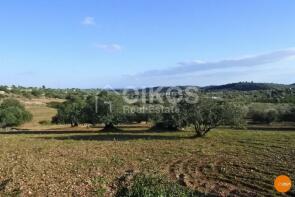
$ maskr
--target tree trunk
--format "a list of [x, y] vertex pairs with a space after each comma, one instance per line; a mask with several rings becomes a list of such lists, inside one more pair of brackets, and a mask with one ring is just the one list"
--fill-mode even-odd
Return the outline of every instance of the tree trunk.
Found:
[[78, 127], [79, 126], [78, 122], [74, 121], [71, 121], [71, 127]]
[[122, 131], [118, 128], [112, 123], [105, 123], [105, 124], [104, 128], [100, 131], [103, 132], [118, 132]]
[[197, 131], [193, 137], [195, 138], [202, 137], [203, 136], [201, 132], [198, 131], [198, 133]]
[[195, 130], [195, 135], [194, 136], [195, 138], [199, 137], [203, 137], [211, 130], [210, 126], [209, 128], [204, 128], [206, 127], [202, 128], [199, 126], [194, 125], [196, 126], [194, 126]]
[[105, 129], [114, 129], [115, 127], [113, 123], [109, 123], [105, 124], [104, 130]]

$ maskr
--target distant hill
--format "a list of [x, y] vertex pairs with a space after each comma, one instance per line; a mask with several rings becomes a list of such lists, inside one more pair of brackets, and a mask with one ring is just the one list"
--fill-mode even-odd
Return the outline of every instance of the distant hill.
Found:
[[[158, 89], [158, 93], [164, 93], [169, 89], [176, 90], [174, 89], [179, 89], [183, 90], [187, 88], [188, 87], [192, 87], [197, 88], [204, 91], [244, 91], [265, 90], [274, 90], [290, 88], [295, 88], [295, 84], [286, 85], [284, 84], [268, 83], [264, 83], [244, 82], [239, 82], [237, 83], [233, 83], [221, 85], [215, 85], [202, 87], [198, 86], [164, 86], [148, 87], [144, 89], [137, 89], [138, 91], [153, 92], [157, 91]], [[116, 89], [116, 91], [121, 92], [125, 91], [124, 90], [124, 89]], [[135, 91], [130, 89], [129, 91], [131, 92]]]
[[238, 83], [234, 83], [222, 85], [214, 86], [207, 86], [202, 88], [203, 90], [208, 91], [235, 91], [233, 90], [240, 91], [245, 91], [262, 90], [266, 90], [279, 89], [283, 89], [293, 87], [290, 85], [279, 84], [271, 83], [262, 83], [244, 82], [240, 82]]

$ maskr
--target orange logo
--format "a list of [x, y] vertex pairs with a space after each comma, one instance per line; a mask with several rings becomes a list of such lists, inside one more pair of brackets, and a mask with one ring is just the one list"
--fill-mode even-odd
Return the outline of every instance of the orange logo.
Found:
[[277, 177], [276, 178], [274, 182], [274, 186], [277, 191], [283, 193], [288, 192], [291, 188], [292, 184], [291, 180], [288, 176], [282, 175], [281, 175]]

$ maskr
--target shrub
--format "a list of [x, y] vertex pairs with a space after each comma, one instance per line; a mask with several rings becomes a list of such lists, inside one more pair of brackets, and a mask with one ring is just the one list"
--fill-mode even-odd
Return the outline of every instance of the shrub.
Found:
[[244, 127], [246, 124], [246, 116], [247, 112], [246, 108], [239, 105], [240, 104], [232, 103], [225, 103], [223, 106], [223, 114], [222, 112], [223, 119], [222, 124], [228, 126], [229, 126], [232, 128], [244, 128]]
[[170, 113], [163, 113], [156, 115], [158, 114], [153, 115], [152, 117], [155, 123], [155, 124], [153, 127], [153, 129], [158, 129], [163, 130], [174, 131], [179, 130], [184, 126], [185, 126], [184, 122], [184, 118], [182, 117], [180, 113], [176, 113], [172, 112]]
[[40, 90], [39, 90], [36, 89], [32, 90], [31, 94], [36, 97], [38, 97], [42, 96], [43, 92]]
[[250, 117], [254, 122], [263, 123], [268, 123], [268, 124], [277, 120], [278, 118], [278, 112], [274, 109], [268, 109], [270, 110], [263, 111], [257, 110], [251, 111], [249, 117], [250, 115]]
[[22, 94], [25, 98], [32, 99], [32, 94], [28, 92], [23, 92]]
[[24, 123], [25, 122], [30, 121], [32, 118], [32, 116], [30, 112], [26, 111], [25, 107], [18, 101], [13, 99], [6, 99], [8, 100], [4, 100], [2, 104], [0, 106], [0, 127], [3, 128], [7, 127], [18, 126]]
[[120, 186], [115, 196], [122, 197], [151, 197], [155, 196], [168, 197], [173, 196], [182, 197], [203, 196], [199, 193], [191, 190], [185, 187], [173, 182], [170, 182], [161, 177], [157, 177], [148, 175], [140, 174], [136, 174], [138, 175], [135, 175], [132, 181], [131, 185], [128, 185]]
[[280, 113], [280, 120], [283, 121], [291, 122], [295, 122], [295, 108], [290, 108], [292, 109], [289, 109], [285, 111]]
[[278, 112], [275, 110], [273, 109], [266, 112], [266, 122], [268, 123], [275, 122], [278, 118]]

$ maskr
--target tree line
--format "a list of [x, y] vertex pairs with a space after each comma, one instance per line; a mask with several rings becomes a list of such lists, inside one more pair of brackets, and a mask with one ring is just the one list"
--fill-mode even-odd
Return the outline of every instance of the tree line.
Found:
[[[58, 124], [71, 124], [71, 126], [77, 126], [84, 123], [93, 124], [104, 124], [106, 130], [115, 129], [115, 124], [146, 121], [153, 122], [154, 127], [163, 129], [178, 130], [189, 127], [193, 128], [197, 136], [204, 136], [212, 129], [221, 125], [229, 125], [233, 127], [241, 127], [244, 123], [244, 117], [245, 115], [242, 107], [236, 104], [207, 98], [202, 98], [199, 102], [193, 103], [189, 103], [184, 101], [174, 104], [167, 102], [167, 101], [161, 105], [168, 106], [173, 105], [178, 111], [173, 111], [153, 113], [148, 112], [144, 113], [125, 113], [123, 108], [132, 104], [126, 104], [121, 95], [108, 92], [103, 92], [98, 95], [85, 98], [75, 95], [70, 95], [64, 103], [55, 105], [58, 111], [57, 115], [53, 117], [52, 122]], [[145, 104], [139, 103], [135, 103], [131, 105], [139, 107]], [[155, 107], [159, 106], [158, 103]]]
[[[65, 102], [62, 103], [56, 102], [49, 103], [48, 105], [57, 109], [57, 115], [52, 118], [52, 122], [56, 124], [69, 124], [74, 127], [80, 124], [105, 124], [105, 130], [116, 129], [116, 125], [120, 123], [148, 122], [152, 124], [154, 129], [177, 130], [182, 130], [186, 128], [191, 128], [195, 130], [196, 136], [204, 136], [212, 129], [221, 125], [239, 128], [245, 127], [246, 123], [270, 124], [274, 122], [295, 122], [295, 107], [291, 104], [279, 104], [251, 103], [239, 102], [228, 99], [219, 99], [215, 96], [210, 97], [206, 94], [200, 94], [199, 102], [193, 103], [182, 101], [174, 104], [169, 102], [163, 98], [164, 103], [158, 103], [157, 101], [144, 103], [138, 102], [131, 104], [127, 104], [124, 100], [122, 95], [114, 93], [110, 91], [102, 91], [99, 95], [93, 94], [88, 95], [79, 91], [77, 92], [72, 92], [65, 97]], [[0, 128], [17, 126], [31, 120], [32, 116], [19, 101], [12, 99], [4, 99], [0, 104]], [[148, 111], [143, 111], [127, 112], [123, 109], [126, 107], [140, 108], [146, 106], [153, 106], [154, 108], [167, 107], [173, 108], [178, 110], [152, 112]]]

